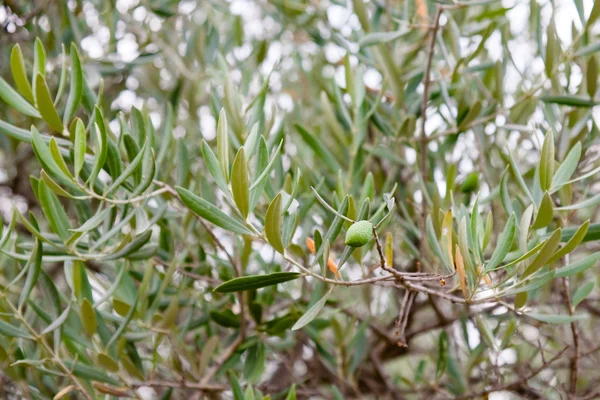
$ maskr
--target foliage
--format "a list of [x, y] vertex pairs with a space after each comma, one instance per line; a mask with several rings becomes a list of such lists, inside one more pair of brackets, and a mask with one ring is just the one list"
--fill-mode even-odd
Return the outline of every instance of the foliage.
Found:
[[[250, 2], [104, 1], [32, 2], [11, 0], [0, 6], [4, 48], [0, 54], [0, 143], [6, 176], [0, 249], [0, 363], [3, 395], [14, 398], [186, 398], [194, 393], [213, 398], [477, 398], [504, 391], [528, 398], [597, 397], [596, 345], [592, 335], [600, 322], [596, 289], [599, 233], [598, 208], [598, 67], [600, 2], [515, 1], [513, 7], [497, 0], [369, 2], [278, 0]], [[561, 6], [578, 14], [567, 37], [559, 25]], [[529, 13], [527, 24], [514, 23], [522, 11]]]

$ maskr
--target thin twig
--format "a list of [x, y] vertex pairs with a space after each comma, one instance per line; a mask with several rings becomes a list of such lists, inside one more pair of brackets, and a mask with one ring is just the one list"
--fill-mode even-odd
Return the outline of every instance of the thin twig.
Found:
[[225, 361], [231, 357], [235, 352], [240, 344], [242, 343], [243, 339], [241, 335], [238, 335], [234, 341], [228, 346], [214, 363], [211, 369], [208, 370], [202, 379], [200, 383], [202, 385], [207, 385], [210, 381], [216, 374]]
[[[208, 225], [201, 217], [194, 213], [200, 223], [218, 248], [223, 251], [231, 264], [234, 270], [236, 277], [243, 277], [243, 272], [240, 265], [235, 261], [233, 257], [216, 235], [210, 228]], [[242, 340], [245, 338], [247, 329], [244, 292], [238, 292], [237, 296], [240, 307], [240, 335]], [[158, 181], [154, 181], [154, 183], [159, 185], [166, 191], [170, 193], [183, 205], [185, 205], [175, 189], [163, 182]]]
[[[427, 118], [427, 108], [429, 97], [431, 78], [430, 78], [432, 62], [434, 53], [437, 34], [439, 27], [440, 17], [443, 9], [442, 5], [438, 5], [435, 12], [433, 28], [431, 31], [431, 37], [424, 76], [424, 83], [423, 96], [421, 106], [421, 121], [420, 144], [420, 174], [424, 184], [423, 190], [426, 190], [426, 184], [428, 180], [427, 151], [428, 142], [425, 129]], [[425, 199], [425, 193], [423, 193], [421, 205], [421, 210], [420, 229], [422, 238], [426, 237], [425, 232], [427, 213], [427, 209]], [[421, 239], [419, 245], [419, 251], [422, 258], [424, 253], [425, 241]], [[420, 269], [420, 263], [417, 267]]]
[[202, 391], [207, 392], [219, 392], [224, 391], [229, 388], [223, 385], [218, 385], [198, 383], [191, 382], [183, 380], [179, 381], [171, 381], [149, 380], [151, 381], [137, 382], [129, 385], [134, 389], [145, 386], [152, 387], [175, 388], [182, 388], [193, 389]]
[[484, 390], [479, 392], [473, 392], [460, 396], [454, 398], [455, 400], [468, 399], [473, 399], [483, 397], [495, 392], [511, 390], [519, 387], [523, 385], [536, 376], [542, 371], [551, 365], [554, 361], [558, 360], [569, 347], [568, 345], [553, 357], [539, 367], [535, 369], [529, 374], [515, 381], [505, 384], [497, 385], [489, 389]]
[[413, 305], [416, 298], [418, 292], [412, 291], [408, 291], [408, 296], [404, 304], [403, 309], [401, 316], [401, 322], [398, 333], [399, 340], [398, 345], [402, 347], [407, 347], [408, 345], [406, 336], [405, 332]]
[[[570, 325], [572, 331], [574, 352], [571, 362], [570, 386], [569, 390], [571, 394], [576, 394], [579, 368], [580, 350], [579, 332], [577, 324], [574, 320]], [[567, 310], [570, 316], [574, 312], [569, 291], [569, 282], [567, 277], [562, 279], [563, 291], [563, 296]]]
[[387, 390], [390, 394], [393, 399], [401, 399], [403, 398], [399, 391], [398, 392], [398, 387], [394, 384], [388, 375], [385, 371], [384, 367], [381, 362], [378, 355], [373, 351], [369, 353], [369, 357], [374, 365], [377, 372], [384, 383]]

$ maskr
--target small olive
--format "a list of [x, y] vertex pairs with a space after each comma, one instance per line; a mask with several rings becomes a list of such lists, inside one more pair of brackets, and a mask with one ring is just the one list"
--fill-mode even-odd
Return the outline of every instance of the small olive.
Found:
[[361, 247], [365, 245], [371, 239], [373, 226], [371, 222], [367, 220], [363, 220], [355, 223], [348, 228], [345, 239], [345, 244], [352, 247]]

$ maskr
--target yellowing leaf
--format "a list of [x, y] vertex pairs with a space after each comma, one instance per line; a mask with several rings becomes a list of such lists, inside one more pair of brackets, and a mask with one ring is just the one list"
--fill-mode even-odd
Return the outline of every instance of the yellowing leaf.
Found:
[[456, 266], [456, 270], [459, 280], [460, 287], [462, 292], [465, 299], [469, 298], [467, 291], [467, 284], [463, 258], [458, 245], [456, 245], [456, 255], [455, 260]]
[[442, 227], [441, 237], [440, 241], [441, 243], [442, 251], [444, 251], [448, 261], [450, 266], [454, 264], [453, 257], [453, 251], [452, 234], [453, 230], [452, 223], [452, 212], [450, 209], [445, 215], [443, 220]]
[[393, 237], [391, 233], [387, 231], [386, 235], [385, 244], [385, 253], [386, 263], [389, 267], [393, 267]]

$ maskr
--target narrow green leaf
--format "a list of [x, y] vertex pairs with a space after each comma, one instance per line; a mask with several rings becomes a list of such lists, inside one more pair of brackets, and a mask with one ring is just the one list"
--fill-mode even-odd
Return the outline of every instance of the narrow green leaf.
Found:
[[292, 328], [293, 331], [298, 330], [302, 328], [308, 324], [317, 317], [317, 316], [323, 308], [328, 298], [335, 286], [332, 286], [323, 297], [311, 306], [300, 319], [296, 322]]
[[360, 40], [359, 38], [358, 44], [361, 48], [365, 48], [373, 45], [387, 43], [394, 41], [413, 31], [407, 28], [402, 28], [397, 31], [387, 32], [373, 32], [365, 34]]
[[541, 248], [545, 243], [545, 241], [539, 243], [528, 251], [517, 258], [509, 262], [501, 267], [502, 268], [507, 268], [517, 264], [529, 258], [539, 251]]
[[35, 99], [36, 106], [42, 117], [51, 129], [56, 132], [61, 133], [63, 132], [63, 124], [56, 110], [55, 106], [44, 78], [39, 72], [36, 76]]
[[577, 182], [588, 178], [594, 176], [599, 172], [600, 172], [600, 167], [598, 167], [580, 175], [575, 178], [568, 180], [570, 181], [565, 182], [565, 184], [569, 184]]
[[102, 304], [108, 300], [112, 298], [113, 295], [120, 286], [124, 276], [128, 269], [124, 264], [120, 269], [118, 273], [110, 287], [105, 292], [101, 298], [97, 300], [93, 306], [94, 309], [96, 309]]
[[500, 194], [503, 207], [507, 214], [513, 214], [513, 209], [511, 200], [511, 196], [509, 192], [508, 185], [508, 172], [509, 168], [507, 167], [504, 172], [501, 178], [500, 187]]
[[64, 243], [69, 238], [71, 226], [69, 219], [62, 205], [58, 199], [45, 183], [44, 181], [39, 181], [38, 186], [38, 194], [41, 208], [51, 228], [61, 239]]
[[529, 280], [527, 284], [523, 285], [519, 285], [516, 289], [510, 290], [505, 294], [510, 295], [516, 295], [522, 293], [528, 292], [539, 289], [549, 283], [554, 279], [555, 271], [550, 271], [547, 273], [542, 274], [530, 280]]
[[260, 379], [261, 376], [264, 371], [265, 367], [266, 356], [265, 351], [265, 346], [263, 342], [259, 342], [248, 350], [244, 367], [244, 374], [249, 383], [257, 383]]
[[547, 239], [544, 245], [536, 257], [531, 263], [522, 275], [520, 279], [522, 280], [528, 276], [533, 274], [545, 265], [547, 264], [553, 254], [560, 243], [560, 240], [562, 232], [560, 228], [553, 232], [551, 236]]
[[34, 48], [34, 58], [32, 74], [32, 91], [35, 97], [37, 83], [36, 76], [40, 73], [44, 78], [45, 74], [46, 54], [44, 46], [39, 36], [35, 41]]
[[509, 159], [511, 167], [511, 168], [516, 177], [518, 182], [522, 189], [527, 195], [531, 201], [535, 203], [533, 196], [530, 191], [526, 184], [524, 179], [518, 167], [518, 165], [513, 156], [511, 151], [507, 149], [507, 151], [509, 155]]
[[140, 180], [139, 184], [132, 192], [132, 196], [136, 196], [144, 192], [152, 183], [156, 173], [156, 165], [155, 161], [153, 148], [150, 144], [152, 140], [151, 136], [147, 136], [147, 140], [149, 143], [149, 145], [145, 147], [144, 151], [142, 152], [143, 156], [141, 163], [141, 167]]
[[[579, 227], [575, 233], [563, 247], [554, 254], [548, 262], [550, 264], [555, 262], [574, 250], [584, 239], [588, 231], [590, 225], [590, 221], [588, 220]], [[565, 233], [563, 230], [562, 237], [564, 238]]]
[[267, 210], [265, 218], [265, 225], [264, 229], [266, 238], [276, 251], [282, 254], [284, 254], [285, 249], [282, 241], [281, 230], [282, 225], [281, 204], [281, 192], [271, 202]]
[[336, 210], [330, 205], [322, 198], [314, 187], [311, 187], [312, 190], [316, 198], [319, 202], [321, 204], [329, 211], [336, 215], [337, 216], [349, 222], [353, 223], [356, 221], [340, 213]]
[[121, 384], [121, 381], [110, 376], [103, 370], [99, 368], [92, 366], [86, 365], [80, 362], [72, 361], [68, 361], [64, 363], [71, 371], [72, 369], [74, 375], [78, 377], [92, 381], [102, 382], [117, 386]]
[[227, 183], [220, 167], [219, 161], [210, 147], [205, 140], [202, 140], [201, 149], [206, 167], [212, 176], [216, 183], [223, 193], [228, 193]]
[[62, 58], [61, 74], [60, 76], [59, 83], [54, 100], [54, 106], [56, 107], [60, 101], [60, 99], [64, 91], [66, 85], [67, 75], [67, 66], [65, 45], [61, 42]]
[[534, 207], [531, 203], [524, 212], [521, 219], [519, 228], [520, 228], [519, 244], [519, 248], [523, 253], [527, 253], [528, 234]]
[[557, 269], [556, 272], [556, 278], [562, 278], [567, 277], [581, 273], [594, 266], [600, 258], [600, 253], [596, 253]]
[[61, 171], [71, 180], [71, 174], [66, 163], [63, 158], [61, 154], [60, 148], [58, 146], [54, 137], [52, 137], [49, 143], [49, 147], [50, 153], [54, 161]]
[[515, 331], [517, 326], [516, 322], [515, 318], [511, 319], [506, 328], [500, 347], [500, 349], [505, 349], [511, 342], [514, 332]]
[[33, 92], [26, 72], [24, 61], [21, 49], [18, 43], [13, 46], [11, 53], [10, 63], [12, 75], [18, 90], [30, 103], [34, 102]]
[[97, 322], [95, 312], [92, 306], [87, 298], [83, 298], [80, 309], [80, 316], [82, 325], [84, 329], [88, 336], [92, 336], [96, 333], [97, 327]]
[[55, 193], [60, 196], [70, 198], [74, 198], [74, 197], [60, 186], [42, 169], [40, 172], [40, 179]]
[[101, 111], [97, 105], [94, 112], [95, 116], [96, 135], [95, 152], [95, 160], [93, 168], [88, 178], [86, 183], [93, 186], [99, 173], [104, 165], [108, 154], [108, 136], [104, 118]]
[[111, 184], [107, 190], [107, 194], [109, 194], [120, 187], [139, 167], [143, 159], [146, 148], [148, 146], [148, 142], [146, 140], [142, 148], [131, 162], [127, 166], [123, 171], [119, 177]]
[[57, 319], [56, 319], [41, 332], [41, 335], [44, 335], [53, 331], [61, 327], [66, 320], [69, 314], [71, 308], [71, 304], [69, 304], [65, 310], [61, 313]]
[[555, 154], [554, 137], [551, 129], [546, 134], [544, 140], [541, 152], [541, 157], [539, 167], [539, 176], [540, 184], [542, 191], [546, 191], [550, 189], [552, 182], [554, 174], [554, 162]]
[[497, 244], [495, 249], [485, 266], [485, 272], [488, 272], [492, 270], [502, 263], [504, 259], [510, 250], [514, 239], [516, 228], [516, 217], [513, 212], [508, 220], [502, 232], [498, 238]]
[[74, 154], [74, 172], [75, 178], [78, 178], [82, 168], [84, 164], [85, 156], [87, 149], [87, 133], [84, 125], [81, 119], [77, 118], [75, 124]]
[[[31, 143], [32, 139], [31, 138], [31, 132], [27, 130], [17, 127], [4, 121], [0, 120], [0, 133], [10, 138], [23, 142], [27, 143]], [[45, 135], [42, 137], [47, 138], [47, 136]]]
[[553, 218], [553, 205], [552, 200], [548, 192], [545, 192], [544, 197], [543, 197], [539, 208], [534, 222], [532, 226], [533, 229], [538, 229], [543, 228], [547, 226], [552, 222]]
[[0, 319], [0, 334], [1, 334], [8, 337], [19, 337], [23, 338], [32, 339], [31, 335], [28, 334], [28, 332], [20, 328], [14, 326]]
[[102, 258], [104, 260], [113, 260], [121, 258], [125, 258], [130, 255], [141, 249], [150, 239], [152, 235], [152, 231], [153, 230], [149, 229], [137, 236], [130, 242], [122, 248], [114, 253], [108, 255]]
[[593, 3], [592, 9], [588, 18], [585, 25], [585, 29], [588, 30], [591, 25], [592, 27], [600, 15], [600, 2], [599, 0], [595, 0]]
[[97, 356], [97, 360], [98, 364], [106, 370], [112, 372], [118, 372], [119, 368], [118, 363], [109, 356], [105, 354], [101, 353], [100, 352]]
[[300, 134], [305, 143], [314, 151], [318, 158], [318, 160], [324, 162], [332, 172], [336, 172], [340, 170], [341, 168], [335, 157], [325, 145], [316, 138], [317, 137], [300, 125], [296, 124], [294, 126]]
[[32, 146], [36, 157], [46, 172], [61, 184], [69, 188], [79, 192], [81, 192], [68, 176], [64, 174], [61, 168], [59, 168], [54, 159], [48, 146], [44, 142], [40, 134], [36, 128], [32, 125], [31, 130]]
[[31, 255], [31, 260], [29, 266], [27, 277], [19, 299], [18, 304], [19, 310], [23, 305], [28, 299], [38, 280], [40, 273], [42, 269], [42, 256], [43, 252], [42, 247], [42, 243], [40, 240], [36, 240], [36, 246]]
[[231, 386], [234, 400], [244, 400], [244, 394], [238, 380], [235, 376], [232, 370], [228, 370], [227, 372], [229, 377], [229, 379]]
[[270, 173], [276, 161], [283, 144], [283, 141], [281, 141], [278, 146], [276, 150], [274, 151], [272, 156], [264, 170], [262, 172], [255, 180], [249, 188], [250, 192], [259, 187], [259, 186], [267, 177]]
[[285, 400], [296, 400], [296, 388], [295, 384], [293, 384], [288, 392], [287, 396], [286, 396]]
[[578, 203], [572, 204], [567, 206], [559, 207], [556, 208], [557, 211], [569, 211], [582, 209], [591, 207], [599, 203], [600, 203], [600, 194], [598, 194]]
[[448, 352], [449, 348], [449, 344], [448, 337], [446, 331], [442, 330], [439, 337], [438, 342], [438, 355], [436, 365], [436, 371], [435, 376], [437, 380], [442, 377], [446, 371], [447, 367]]
[[[258, 150], [257, 156], [255, 160], [255, 166], [254, 179], [260, 177], [267, 167], [269, 162], [269, 157], [267, 144], [264, 138], [261, 135], [258, 146]], [[267, 182], [266, 178], [253, 189], [251, 185], [250, 194], [250, 208], [254, 209], [258, 203], [264, 191]]]
[[222, 228], [232, 232], [241, 234], [252, 235], [252, 232], [241, 222], [225, 213], [215, 206], [203, 199], [195, 195], [187, 189], [180, 187], [175, 188], [183, 203], [193, 212], [197, 215]]
[[244, 148], [243, 147], [239, 149], [232, 166], [231, 181], [232, 192], [235, 203], [244, 219], [248, 218], [249, 210], [249, 183], [248, 172]]
[[576, 52], [575, 51], [574, 56], [579, 57], [588, 55], [600, 51], [600, 41], [596, 42], [583, 47]]
[[244, 400], [255, 400], [255, 397], [254, 390], [252, 386], [253, 385], [248, 385], [245, 391], [244, 396]]
[[[333, 243], [339, 234], [343, 226], [344, 221], [339, 215], [345, 215], [348, 211], [349, 205], [348, 196], [346, 196], [340, 205], [335, 217], [332, 223], [327, 232], [323, 238], [323, 243]], [[325, 249], [325, 246], [321, 245], [316, 251], [314, 259], [311, 266], [314, 266], [321, 258]]]
[[560, 51], [560, 45], [558, 37], [557, 38], [556, 28], [553, 20], [551, 19], [547, 29], [547, 39], [545, 57], [545, 70], [547, 78], [552, 78], [554, 74], [554, 70], [556, 66], [558, 59]]
[[577, 143], [569, 152], [557, 170], [552, 180], [552, 185], [551, 185], [553, 189], [558, 189], [566, 183], [571, 177], [577, 168], [581, 156], [582, 148], [581, 142], [577, 142]]
[[0, 77], [0, 98], [9, 105], [21, 113], [31, 117], [37, 118], [41, 118], [40, 113], [24, 98], [7, 83], [4, 79]]
[[217, 348], [221, 341], [221, 339], [217, 334], [208, 338], [203, 346], [199, 359], [198, 373], [203, 374], [208, 366], [210, 361], [215, 354]]
[[573, 296], [572, 300], [572, 304], [574, 308], [579, 304], [593, 291], [595, 284], [594, 282], [588, 282], [582, 286], [577, 290]]
[[491, 210], [490, 210], [487, 215], [486, 220], [484, 234], [482, 246], [482, 250], [485, 250], [487, 247], [491, 238], [493, 231], [493, 215]]
[[338, 120], [336, 113], [333, 106], [330, 101], [328, 95], [323, 90], [320, 94], [320, 101], [321, 109], [324, 115], [325, 122], [330, 131], [340, 143], [347, 143], [346, 134], [341, 124]]
[[566, 324], [579, 321], [585, 320], [589, 317], [584, 314], [565, 315], [547, 314], [531, 313], [527, 313], [523, 314], [529, 317], [545, 323], [554, 324]]
[[484, 319], [478, 314], [475, 318], [476, 325], [480, 333], [482, 338], [489, 348], [493, 349], [497, 349], [494, 336], [488, 325]]
[[64, 125], [67, 125], [76, 112], [81, 102], [83, 94], [83, 73], [79, 56], [76, 46], [71, 42], [70, 54], [71, 60], [71, 70], [70, 89], [63, 117], [63, 121]]
[[436, 235], [434, 226], [432, 221], [431, 216], [428, 216], [426, 222], [426, 229], [429, 242], [432, 249], [436, 255], [443, 263], [448, 271], [451, 272], [455, 269], [448, 263], [448, 259], [444, 256], [439, 242]]
[[120, 338], [124, 334], [126, 329], [134, 315], [136, 311], [139, 297], [139, 294], [135, 299], [130, 307], [122, 322], [111, 337], [109, 341], [107, 342], [106, 347], [108, 348]]
[[586, 87], [588, 95], [592, 98], [594, 98], [598, 85], [599, 68], [598, 63], [595, 56], [589, 57], [586, 67]]
[[247, 137], [243, 146], [245, 154], [249, 161], [256, 150], [259, 143], [259, 136], [260, 138], [259, 129], [259, 124], [257, 121], [252, 127], [248, 136]]
[[229, 153], [228, 132], [227, 117], [224, 109], [221, 109], [219, 116], [217, 127], [217, 148], [218, 158], [222, 174], [226, 181], [229, 182]]
[[247, 276], [235, 278], [223, 283], [214, 289], [215, 292], [225, 293], [243, 291], [256, 289], [279, 284], [285, 282], [297, 279], [303, 275], [301, 273], [293, 272], [278, 272], [274, 273], [262, 275]]
[[476, 264], [480, 265], [484, 262], [483, 248], [483, 244], [480, 237], [480, 224], [481, 218], [479, 214], [479, 192], [476, 197], [471, 211], [470, 226], [470, 237], [472, 246], [474, 246], [473, 252], [475, 259]]
[[592, 100], [587, 97], [578, 96], [572, 95], [544, 95], [539, 98], [544, 102], [547, 103], [576, 107], [590, 108], [600, 104], [598, 101]]
[[215, 310], [210, 311], [209, 315], [211, 320], [218, 324], [218, 325], [230, 328], [236, 328], [236, 329], [240, 327], [240, 320], [238, 315], [234, 314], [231, 310], [228, 309], [223, 311]]
[[104, 222], [106, 218], [113, 209], [109, 207], [99, 211], [93, 216], [89, 218], [78, 228], [74, 229], [69, 229], [73, 232], [79, 232], [83, 233], [88, 232], [94, 229]]
[[285, 213], [289, 208], [293, 202], [296, 196], [301, 176], [301, 173], [300, 168], [297, 168], [292, 185], [292, 190], [287, 201], [284, 205], [281, 212]]

